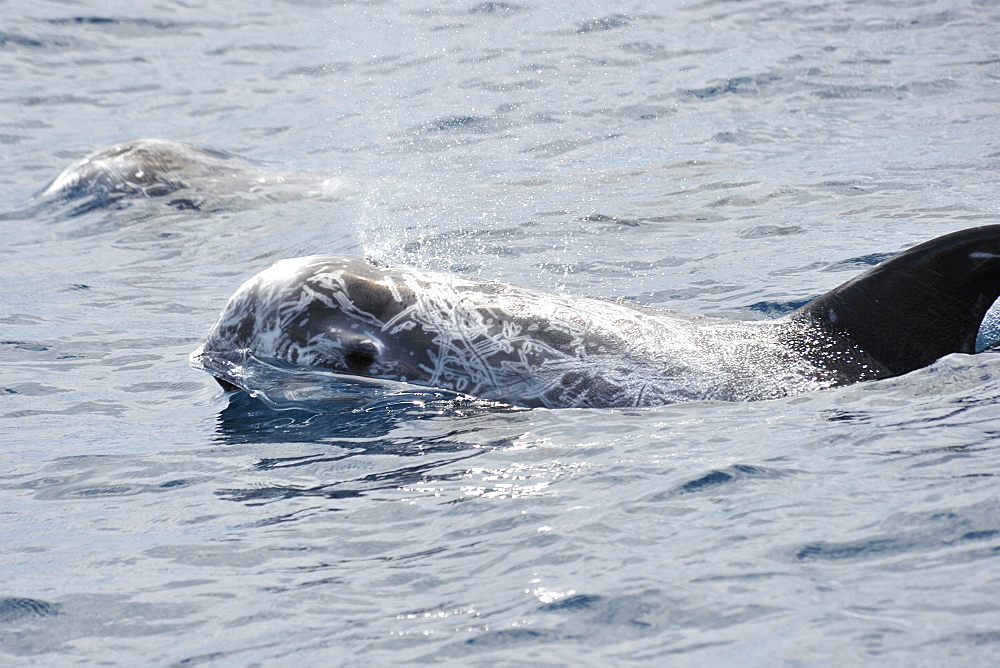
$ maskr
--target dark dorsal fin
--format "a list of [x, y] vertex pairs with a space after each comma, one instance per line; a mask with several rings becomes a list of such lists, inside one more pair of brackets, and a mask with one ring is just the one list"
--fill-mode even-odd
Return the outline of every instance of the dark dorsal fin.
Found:
[[903, 252], [825, 294], [791, 314], [790, 319], [810, 320], [835, 339], [848, 339], [887, 371], [884, 375], [899, 375], [928, 365], [948, 353], [973, 353], [979, 327], [986, 313], [1000, 294], [1000, 224], [963, 230], [933, 239]]

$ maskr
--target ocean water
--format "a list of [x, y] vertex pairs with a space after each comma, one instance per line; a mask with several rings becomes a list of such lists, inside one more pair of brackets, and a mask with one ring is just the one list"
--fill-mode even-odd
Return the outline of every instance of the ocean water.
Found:
[[[237, 285], [282, 257], [344, 253], [578, 294], [742, 319], [779, 316], [909, 245], [964, 227], [1000, 222], [1000, 2], [854, 2], [340, 2], [131, 2], [0, 1], [0, 574], [0, 663], [203, 665], [815, 664], [985, 665], [1000, 653], [1000, 357], [955, 355], [903, 377], [757, 403], [698, 402], [639, 410], [527, 410], [458, 402], [328, 412], [276, 411], [245, 395], [225, 393], [187, 362]], [[134, 196], [98, 202], [40, 194], [63, 169], [92, 151], [149, 136], [217, 150], [250, 177], [227, 180], [202, 172], [180, 198]]]

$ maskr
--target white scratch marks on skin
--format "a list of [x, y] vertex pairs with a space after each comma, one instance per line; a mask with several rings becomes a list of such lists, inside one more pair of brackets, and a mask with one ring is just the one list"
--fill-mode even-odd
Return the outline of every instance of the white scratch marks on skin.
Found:
[[[201, 358], [225, 357], [235, 350], [247, 350], [257, 358], [299, 365], [324, 365], [327, 369], [387, 380], [400, 380], [520, 405], [558, 407], [659, 405], [695, 399], [747, 400], [779, 397], [823, 386], [816, 369], [785, 344], [788, 326], [776, 321], [739, 322], [689, 316], [436, 273], [409, 269], [379, 269], [356, 258], [308, 258], [281, 261], [239, 288], [209, 336]], [[361, 336], [376, 360], [350, 363]]]

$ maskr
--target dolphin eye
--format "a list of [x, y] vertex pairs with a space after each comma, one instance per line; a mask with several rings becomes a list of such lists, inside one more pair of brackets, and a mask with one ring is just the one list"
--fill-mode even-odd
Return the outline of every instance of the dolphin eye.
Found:
[[364, 341], [358, 341], [343, 351], [344, 359], [345, 363], [351, 371], [366, 371], [377, 362], [378, 358], [379, 350], [374, 342]]
[[345, 363], [353, 370], [358, 369], [365, 370], [372, 366], [375, 361], [375, 357], [372, 352], [360, 350], [353, 350], [345, 353]]

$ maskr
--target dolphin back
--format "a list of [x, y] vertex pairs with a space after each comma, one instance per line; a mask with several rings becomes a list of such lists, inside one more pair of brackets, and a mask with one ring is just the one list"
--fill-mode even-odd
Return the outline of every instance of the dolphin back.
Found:
[[[963, 230], [936, 238], [898, 254], [818, 298], [791, 314], [789, 319], [808, 322], [832, 340], [841, 341], [845, 348], [859, 349], [880, 368], [874, 376], [895, 376], [923, 367], [950, 353], [974, 353], [979, 325], [1000, 294], [1000, 224]], [[829, 356], [821, 364], [829, 366]]]

